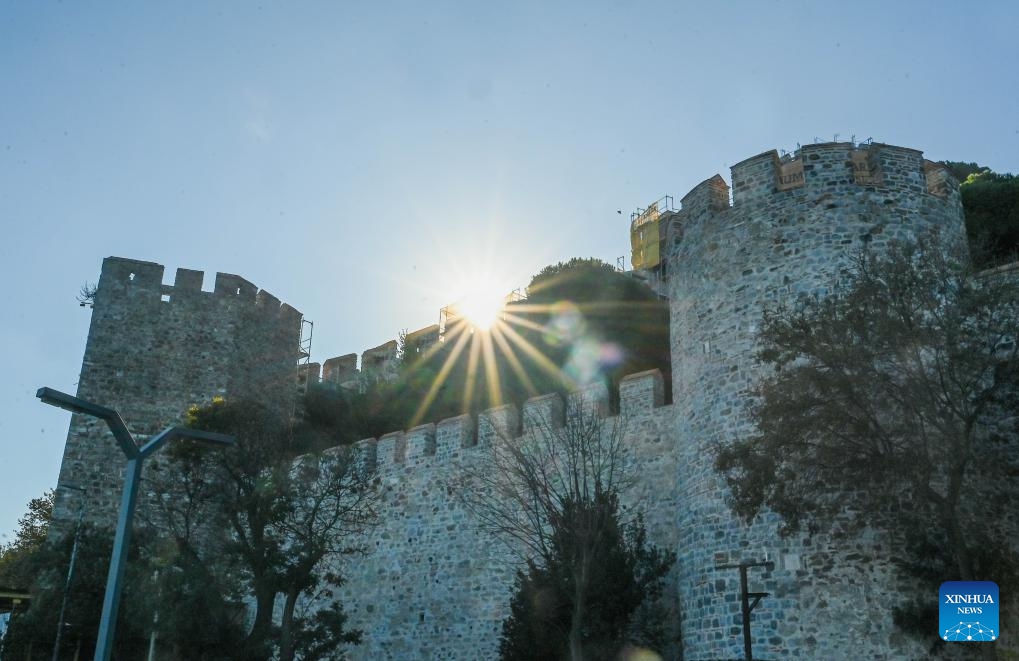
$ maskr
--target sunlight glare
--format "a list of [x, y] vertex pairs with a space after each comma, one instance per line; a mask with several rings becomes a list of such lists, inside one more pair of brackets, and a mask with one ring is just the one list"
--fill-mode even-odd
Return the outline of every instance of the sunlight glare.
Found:
[[487, 330], [495, 323], [503, 309], [505, 302], [505, 293], [493, 287], [485, 287], [472, 290], [463, 297], [456, 305], [458, 310], [471, 324], [475, 328], [482, 330]]

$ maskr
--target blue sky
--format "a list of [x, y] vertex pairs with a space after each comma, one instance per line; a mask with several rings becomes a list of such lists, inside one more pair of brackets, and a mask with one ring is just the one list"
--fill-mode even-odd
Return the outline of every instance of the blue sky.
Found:
[[74, 392], [90, 316], [74, 302], [80, 285], [97, 279], [103, 257], [117, 255], [184, 267], [240, 274], [302, 311], [315, 323], [314, 360], [361, 350], [437, 321], [438, 311], [482, 275], [516, 287], [546, 264], [581, 255], [613, 261], [628, 252], [628, 213], [667, 193], [679, 198], [697, 183], [751, 155], [837, 135], [920, 148], [931, 159], [974, 160], [1003, 172], [1019, 172], [1019, 89], [1015, 65], [1019, 6], [1012, 2], [952, 3], [911, 2], [317, 3], [60, 3], [42, 1], [0, 4], [0, 274], [9, 287], [0, 311], [0, 536], [11, 533], [28, 500], [55, 484], [69, 415], [38, 403], [33, 392], [43, 385]]

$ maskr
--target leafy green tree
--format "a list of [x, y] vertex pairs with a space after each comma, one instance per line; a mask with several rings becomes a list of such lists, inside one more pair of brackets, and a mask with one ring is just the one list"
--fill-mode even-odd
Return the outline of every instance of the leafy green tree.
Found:
[[598, 492], [591, 501], [563, 502], [562, 515], [552, 529], [550, 557], [542, 564], [529, 559], [525, 570], [518, 571], [510, 617], [504, 622], [500, 643], [500, 657], [508, 661], [577, 658], [593, 661], [616, 659], [627, 644], [635, 642], [654, 647], [663, 642], [633, 619], [642, 605], [659, 599], [662, 591], [661, 581], [672, 565], [675, 557], [647, 545], [643, 522], [639, 519], [626, 526], [621, 525], [617, 498], [610, 493]]
[[968, 162], [942, 161], [941, 163], [946, 166], [952, 174], [960, 183], [966, 181], [972, 175], [979, 175], [991, 172], [990, 168], [978, 164], [974, 162]]
[[446, 329], [445, 340], [423, 351], [404, 352], [397, 381], [365, 384], [363, 390], [352, 392], [326, 386], [310, 386], [304, 399], [305, 421], [335, 445], [383, 435], [388, 432], [509, 403], [520, 404], [529, 397], [554, 392], [567, 393], [586, 383], [607, 379], [613, 387], [625, 375], [649, 369], [662, 369], [669, 388], [669, 318], [667, 305], [642, 283], [621, 273], [598, 259], [574, 259], [544, 268], [530, 281], [527, 300], [506, 305], [504, 317], [493, 330], [473, 332], [468, 321], [453, 321]]
[[[298, 658], [310, 660], [338, 659], [343, 657], [337, 652], [339, 643], [343, 645], [354, 645], [362, 643], [362, 633], [358, 630], [352, 630], [345, 626], [348, 618], [340, 603], [332, 601], [327, 608], [316, 608], [313, 612], [302, 614], [297, 620], [294, 628], [296, 638], [294, 645]], [[320, 596], [329, 600], [334, 596], [333, 589], [343, 585], [343, 579], [336, 575], [327, 575], [324, 582], [331, 587], [322, 590]]]
[[533, 276], [528, 286], [528, 296], [538, 294], [543, 286], [548, 283], [554, 283], [564, 276], [571, 277], [577, 273], [587, 274], [593, 272], [599, 272], [605, 275], [612, 275], [617, 273], [615, 267], [597, 258], [583, 258], [575, 257], [566, 261], [546, 266]]
[[[49, 657], [53, 648], [73, 543], [73, 535], [62, 535], [42, 544], [32, 556], [29, 566], [35, 573], [29, 609], [14, 621], [4, 641], [4, 658], [29, 658], [29, 654]], [[60, 658], [89, 657], [94, 653], [112, 546], [113, 531], [85, 523], [80, 535], [74, 573], [68, 593]], [[151, 591], [151, 570], [141, 549], [146, 546], [145, 533], [140, 530], [130, 550], [121, 616], [118, 625], [114, 652], [120, 658], [140, 658], [144, 655], [152, 629], [155, 603], [146, 597]]]
[[966, 217], [967, 231], [981, 265], [990, 266], [1019, 260], [1019, 178], [1012, 175], [987, 172], [968, 176], [961, 186], [960, 191]]
[[52, 518], [54, 494], [53, 490], [49, 490], [40, 497], [31, 499], [27, 506], [27, 512], [19, 521], [19, 527], [13, 540], [4, 545], [0, 545], [0, 585], [12, 588], [26, 589], [32, 586], [36, 568], [32, 560], [43, 548]]
[[839, 289], [829, 296], [804, 299], [768, 312], [759, 332], [759, 360], [774, 371], [762, 382], [752, 413], [757, 432], [720, 450], [716, 465], [729, 482], [734, 510], [749, 520], [765, 506], [780, 515], [789, 531], [802, 527], [829, 531], [835, 523], [884, 529], [896, 545], [892, 556], [904, 558], [903, 568], [931, 581], [993, 579], [1014, 586], [1017, 566], [1015, 516], [1019, 486], [1019, 355], [1016, 348], [1019, 325], [1019, 290], [1005, 278], [978, 276], [968, 260], [966, 246], [945, 246], [934, 235], [914, 244], [894, 245], [886, 257], [863, 252]]
[[[71, 582], [66, 584], [75, 536], [69, 532], [48, 538], [53, 492], [31, 501], [16, 540], [7, 547], [0, 568], [8, 585], [32, 588], [28, 611], [19, 617], [6, 644], [11, 656], [24, 658], [32, 648], [49, 654], [67, 586], [67, 605], [60, 659], [93, 655], [108, 572], [113, 530], [84, 523], [81, 531]], [[179, 657], [191, 659], [224, 659], [241, 638], [241, 623], [234, 609], [232, 626], [225, 628], [218, 611], [226, 607], [217, 578], [204, 563], [179, 563], [168, 573], [161, 541], [142, 528], [136, 534], [130, 551], [123, 616], [118, 626], [116, 654], [127, 656], [143, 656], [149, 637], [155, 633], [163, 646], [172, 648]]]
[[329, 384], [313, 383], [308, 385], [302, 401], [303, 409], [303, 424], [310, 433], [330, 447], [343, 443], [349, 443], [368, 437], [357, 435], [360, 430], [353, 427], [355, 413], [350, 395], [344, 389], [333, 387]]
[[541, 332], [524, 328], [524, 335], [545, 353], [561, 368], [569, 383], [587, 383], [594, 377], [607, 379], [615, 386], [624, 375], [651, 369], [662, 369], [666, 384], [670, 383], [669, 306], [643, 283], [620, 272], [599, 259], [575, 259], [544, 268], [532, 280], [527, 289], [527, 301], [520, 304], [521, 315], [544, 328]]
[[489, 331], [473, 332], [468, 321], [459, 320], [447, 326], [445, 340], [421, 354], [406, 355], [398, 383], [382, 385], [353, 400], [355, 409], [370, 410], [373, 418], [388, 423], [382, 433], [426, 421], [470, 413], [510, 402], [518, 404], [532, 396], [554, 392], [565, 393], [587, 383], [607, 379], [614, 387], [623, 375], [650, 369], [662, 369], [669, 383], [669, 318], [667, 304], [640, 282], [595, 259], [576, 259], [543, 268], [530, 282], [527, 299], [506, 305], [502, 321]]
[[161, 649], [168, 650], [172, 657], [200, 661], [214, 661], [237, 658], [239, 651], [245, 649], [246, 629], [246, 609], [243, 603], [243, 591], [239, 589], [237, 572], [231, 570], [231, 564], [219, 558], [201, 557], [186, 545], [163, 539], [156, 540], [147, 547], [153, 578], [147, 587], [157, 605], [154, 620]]
[[1019, 180], [1014, 175], [995, 173], [990, 168], [974, 163], [942, 161], [961, 184], [960, 193], [965, 215], [967, 233], [975, 263], [983, 268], [1019, 260]]
[[[178, 496], [164, 499], [158, 525], [172, 536], [179, 558], [184, 558], [184, 577], [191, 570], [199, 580], [204, 566], [216, 567], [223, 582], [241, 581], [254, 601], [253, 625], [242, 644], [235, 651], [237, 658], [268, 658], [278, 641], [280, 660], [292, 661], [304, 632], [298, 630], [304, 622], [297, 613], [301, 600], [317, 596], [323, 584], [339, 579], [324, 569], [327, 557], [360, 551], [350, 540], [373, 522], [375, 515], [371, 475], [348, 447], [316, 453], [310, 451], [329, 446], [331, 440], [316, 424], [292, 423], [262, 405], [242, 401], [229, 403], [219, 400], [204, 408], [192, 408], [187, 422], [197, 428], [235, 435], [236, 447], [216, 453], [203, 452], [195, 445], [182, 442], [169, 451], [173, 462], [160, 470], [166, 493]], [[357, 637], [335, 627], [344, 621], [334, 616], [319, 633], [330, 633], [333, 648]], [[218, 620], [236, 618], [226, 602], [217, 606]], [[274, 624], [274, 608], [279, 597], [283, 605], [278, 630]], [[330, 642], [319, 638], [319, 647]]]
[[481, 458], [463, 466], [456, 490], [483, 530], [504, 541], [527, 561], [527, 569], [518, 574], [516, 594], [511, 604], [511, 616], [504, 624], [500, 653], [507, 659], [556, 658], [584, 659], [613, 658], [638, 629], [637, 608], [660, 597], [662, 581], [676, 556], [647, 546], [641, 519], [621, 522], [617, 495], [631, 484], [624, 434], [625, 425], [616, 418], [607, 421], [582, 402], [572, 398], [562, 425], [537, 414], [528, 424], [533, 431], [522, 440], [512, 438], [512, 430], [502, 429]]

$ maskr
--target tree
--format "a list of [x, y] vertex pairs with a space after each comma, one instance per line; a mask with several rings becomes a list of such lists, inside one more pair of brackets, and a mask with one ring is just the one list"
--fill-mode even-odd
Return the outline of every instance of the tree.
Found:
[[512, 431], [503, 427], [480, 462], [465, 466], [458, 490], [483, 529], [502, 539], [526, 559], [526, 570], [519, 572], [510, 617], [504, 624], [500, 649], [504, 659], [558, 658], [583, 659], [613, 658], [629, 637], [639, 605], [660, 595], [661, 582], [676, 557], [647, 545], [640, 517], [625, 523], [619, 518], [618, 495], [632, 480], [627, 474], [627, 452], [623, 436], [624, 425], [617, 417], [608, 423], [579, 398], [572, 398], [563, 425], [555, 425], [550, 416], [537, 416], [529, 423], [534, 430], [520, 440], [511, 438]]
[[[23, 612], [12, 625], [4, 641], [4, 658], [29, 658], [31, 652], [49, 657], [54, 643], [73, 543], [74, 535], [67, 534], [53, 537], [38, 547], [27, 566], [33, 573], [32, 597], [27, 611]], [[73, 579], [70, 586], [64, 620], [63, 644], [59, 658], [91, 657], [95, 646], [112, 547], [113, 530], [86, 524], [81, 529]], [[147, 645], [154, 604], [148, 597], [151, 580], [151, 566], [146, 563], [147, 555], [141, 551], [146, 546], [145, 531], [138, 531], [130, 550], [126, 576], [124, 615], [119, 623], [115, 651], [118, 658], [142, 658]]]
[[967, 231], [971, 241], [979, 250], [976, 256], [981, 263], [988, 266], [1014, 261], [1019, 257], [1019, 178], [1009, 174], [1000, 174], [989, 171], [970, 175], [961, 185], [960, 192], [966, 218]]
[[[528, 299], [520, 304], [521, 314], [546, 330], [539, 332], [526, 329], [522, 331], [535, 346], [540, 346], [556, 365], [560, 367], [573, 383], [587, 383], [590, 367], [583, 359], [587, 347], [594, 343], [602, 356], [597, 377], [607, 378], [614, 387], [624, 375], [651, 369], [662, 369], [665, 383], [670, 385], [669, 306], [643, 283], [622, 273], [599, 259], [574, 259], [546, 267], [533, 277], [527, 288]], [[562, 385], [551, 381], [546, 387], [556, 387]]]
[[521, 404], [530, 397], [555, 392], [566, 393], [588, 383], [606, 378], [614, 388], [624, 375], [651, 369], [662, 369], [669, 397], [669, 307], [645, 285], [597, 259], [573, 259], [543, 268], [528, 285], [528, 299], [506, 305], [502, 319], [489, 330], [475, 333], [470, 323], [461, 319], [448, 322], [443, 340], [420, 351], [413, 347], [407, 352], [405, 335], [401, 335], [401, 359], [397, 381], [366, 383], [359, 393], [324, 385], [309, 387], [304, 398], [304, 421], [333, 440], [334, 445], [382, 435], [391, 431], [510, 403]]
[[1011, 174], [1000, 174], [976, 163], [941, 161], [961, 184], [960, 195], [965, 215], [967, 232], [975, 262], [979, 265], [989, 267], [1019, 258], [1019, 179]]
[[0, 547], [0, 585], [12, 588], [26, 589], [30, 587], [35, 576], [32, 558], [42, 550], [48, 532], [53, 510], [54, 490], [48, 490], [41, 497], [30, 499], [26, 514], [18, 520], [19, 526], [12, 541]]
[[[218, 453], [199, 452], [196, 446], [184, 443], [172, 450], [173, 464], [161, 469], [163, 484], [181, 497], [164, 499], [159, 526], [171, 533], [181, 557], [218, 568], [219, 575], [243, 580], [255, 605], [253, 624], [237, 658], [268, 658], [278, 632], [280, 660], [294, 660], [298, 642], [307, 637], [300, 625], [318, 626], [316, 644], [320, 649], [356, 640], [356, 634], [342, 630], [342, 608], [323, 626], [320, 621], [299, 618], [298, 607], [301, 598], [312, 598], [341, 579], [326, 566], [329, 558], [362, 550], [350, 541], [372, 523], [375, 516], [372, 474], [349, 447], [311, 454], [306, 451], [323, 447], [328, 442], [316, 428], [288, 422], [258, 403], [214, 401], [209, 407], [191, 409], [188, 423], [198, 428], [235, 435], [237, 447]], [[273, 629], [274, 608], [280, 596], [283, 602], [279, 632]]]
[[161, 646], [169, 649], [174, 658], [208, 661], [237, 658], [240, 651], [245, 649], [246, 637], [244, 611], [238, 577], [229, 558], [211, 557], [197, 553], [191, 548], [172, 540], [160, 540], [156, 538], [147, 548], [150, 571], [146, 589], [152, 593], [156, 605], [154, 621]]
[[564, 276], [570, 277], [575, 274], [582, 273], [588, 275], [592, 273], [598, 273], [605, 275], [617, 273], [616, 269], [611, 265], [597, 258], [583, 258], [575, 257], [565, 261], [543, 267], [538, 273], [533, 276], [528, 286], [528, 297], [540, 292], [542, 286], [548, 283], [554, 283]]
[[979, 175], [991, 172], [990, 167], [982, 166], [975, 162], [966, 162], [942, 161], [941, 163], [947, 167], [957, 181], [964, 182], [972, 175]]
[[[331, 658], [336, 658], [335, 654], [338, 644], [360, 644], [363, 635], [357, 630], [351, 630], [346, 627], [347, 616], [340, 603], [333, 601], [325, 608], [317, 608], [312, 612], [302, 614], [296, 621], [294, 629], [295, 633], [294, 648], [299, 659], [316, 660]], [[344, 583], [340, 576], [328, 576], [326, 582], [333, 588], [338, 588]], [[322, 596], [329, 599], [333, 596], [332, 589], [324, 589]]]
[[530, 282], [527, 299], [505, 305], [502, 318], [490, 330], [474, 333], [469, 321], [458, 319], [448, 323], [443, 340], [424, 351], [404, 354], [399, 378], [396, 383], [375, 385], [350, 398], [350, 416], [358, 429], [380, 433], [467, 413], [473, 413], [510, 402], [520, 404], [529, 397], [555, 392], [565, 393], [588, 383], [606, 378], [613, 387], [627, 374], [650, 369], [662, 369], [669, 384], [669, 307], [643, 283], [621, 273], [598, 259], [576, 259], [543, 268]]
[[81, 287], [77, 296], [76, 297], [80, 307], [85, 307], [94, 308], [95, 298], [97, 290], [97, 284], [86, 281]]
[[756, 432], [721, 449], [716, 466], [727, 479], [735, 511], [749, 519], [766, 506], [781, 516], [788, 532], [802, 527], [829, 530], [837, 523], [876, 528], [888, 532], [905, 569], [926, 567], [927, 578], [976, 580], [993, 576], [1000, 583], [1015, 583], [1016, 496], [1019, 485], [1019, 428], [1015, 412], [1019, 399], [1019, 294], [1014, 282], [973, 272], [964, 245], [942, 243], [935, 234], [912, 244], [893, 244], [886, 257], [862, 252], [840, 286], [829, 296], [808, 298], [767, 312], [759, 333], [759, 361], [775, 371], [761, 383], [752, 412]]
[[[114, 533], [112, 529], [84, 523], [81, 528], [73, 573], [67, 581], [75, 535], [65, 530], [63, 534], [49, 534], [53, 503], [53, 490], [29, 502], [29, 512], [21, 519], [17, 538], [0, 552], [0, 585], [31, 589], [32, 599], [5, 642], [5, 650], [16, 658], [26, 657], [31, 649], [48, 651], [52, 645], [67, 588], [61, 658], [91, 656], [94, 649], [105, 590]], [[160, 541], [142, 528], [132, 541], [126, 578], [125, 601], [129, 614], [119, 625], [115, 651], [118, 655], [137, 657], [143, 655], [154, 628], [158, 629], [160, 639], [171, 643], [188, 659], [222, 659], [239, 639], [240, 622], [235, 622], [230, 632], [218, 625], [214, 613], [223, 606], [218, 584], [206, 566], [192, 562], [185, 571], [161, 574], [159, 581], [153, 581], [153, 571], [167, 567]], [[161, 613], [158, 626], [153, 624], [157, 612]]]
[[528, 558], [525, 570], [518, 570], [510, 617], [504, 622], [500, 643], [500, 655], [503, 660], [525, 661], [533, 659], [580, 658], [590, 661], [615, 659], [628, 640], [654, 646], [661, 643], [654, 631], [634, 619], [641, 605], [658, 600], [662, 591], [662, 579], [672, 565], [673, 556], [648, 545], [642, 521], [639, 517], [626, 526], [620, 523], [617, 497], [600, 491], [592, 501], [563, 502], [561, 521], [554, 527], [551, 538], [552, 554], [543, 564]]

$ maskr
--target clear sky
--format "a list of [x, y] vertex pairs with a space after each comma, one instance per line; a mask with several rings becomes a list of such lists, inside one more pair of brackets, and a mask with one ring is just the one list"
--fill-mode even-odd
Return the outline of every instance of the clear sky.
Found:
[[10, 535], [28, 500], [55, 485], [69, 415], [38, 402], [33, 393], [43, 385], [74, 393], [90, 316], [74, 299], [81, 285], [97, 279], [103, 257], [114, 255], [163, 263], [169, 279], [177, 267], [237, 273], [294, 306], [315, 322], [313, 360], [363, 350], [437, 321], [438, 311], [482, 276], [520, 287], [542, 266], [578, 255], [614, 260], [628, 252], [628, 214], [667, 193], [679, 198], [697, 183], [745, 158], [772, 148], [793, 150], [798, 143], [855, 137], [923, 149], [928, 158], [975, 161], [1002, 172], [1019, 172], [1019, 5], [1011, 0], [980, 2], [553, 2], [176, 2], [169, 3], [35, 2], [0, 3], [0, 275], [8, 288], [0, 312], [0, 535]]

